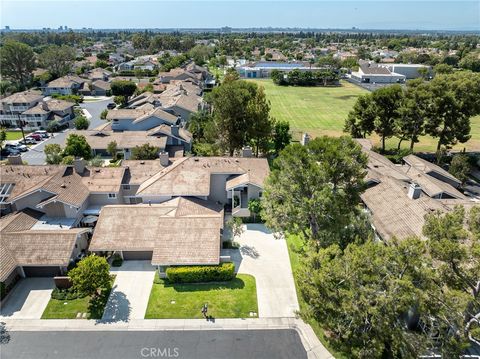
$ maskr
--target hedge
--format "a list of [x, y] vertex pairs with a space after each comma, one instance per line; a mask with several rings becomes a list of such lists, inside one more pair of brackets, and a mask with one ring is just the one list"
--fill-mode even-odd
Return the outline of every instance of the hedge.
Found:
[[234, 280], [235, 274], [235, 266], [233, 262], [226, 262], [218, 265], [204, 266], [185, 266], [171, 267], [167, 268], [166, 273], [168, 280], [173, 283], [194, 283], [203, 282], [226, 281]]

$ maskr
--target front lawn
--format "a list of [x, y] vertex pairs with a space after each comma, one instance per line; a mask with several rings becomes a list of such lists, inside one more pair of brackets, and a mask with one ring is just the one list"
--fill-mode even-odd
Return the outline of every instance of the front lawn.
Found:
[[157, 271], [151, 292], [145, 318], [148, 319], [183, 318], [181, 319], [203, 318], [201, 311], [202, 306], [206, 303], [208, 304], [208, 315], [214, 318], [249, 318], [251, 312], [258, 314], [256, 287], [255, 278], [252, 276], [244, 274], [239, 274], [232, 281], [226, 282], [199, 283], [179, 284], [171, 284], [162, 279], [159, 279]]
[[[22, 138], [22, 132], [20, 131], [6, 131], [6, 140], [17, 140]], [[25, 131], [25, 136], [27, 136], [29, 132]]]

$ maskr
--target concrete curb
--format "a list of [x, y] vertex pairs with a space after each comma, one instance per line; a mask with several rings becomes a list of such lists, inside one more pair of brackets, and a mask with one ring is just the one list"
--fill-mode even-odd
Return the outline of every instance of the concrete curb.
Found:
[[116, 322], [100, 320], [90, 320], [74, 319], [58, 320], [52, 319], [46, 320], [38, 319], [34, 320], [30, 319], [16, 319], [0, 318], [9, 331], [149, 331], [153, 330], [158, 331], [164, 331], [213, 330], [263, 330], [286, 329], [293, 329], [298, 332], [309, 359], [330, 359], [334, 358], [317, 338], [311, 327], [300, 319], [293, 318], [223, 319], [217, 319], [213, 322], [200, 319], [141, 319]]

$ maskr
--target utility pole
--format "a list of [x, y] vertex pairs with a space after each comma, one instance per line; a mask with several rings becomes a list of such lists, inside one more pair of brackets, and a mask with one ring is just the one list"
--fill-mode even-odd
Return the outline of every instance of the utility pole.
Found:
[[25, 135], [23, 125], [23, 120], [21, 120], [19, 112], [17, 115], [18, 117], [17, 124], [19, 124], [21, 130], [24, 143], [26, 146], [26, 142]]

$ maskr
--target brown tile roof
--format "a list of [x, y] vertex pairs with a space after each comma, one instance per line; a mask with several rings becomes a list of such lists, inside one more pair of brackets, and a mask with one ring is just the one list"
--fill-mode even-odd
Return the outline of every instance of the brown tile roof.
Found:
[[44, 213], [31, 209], [25, 209], [21, 211], [9, 214], [0, 218], [0, 232], [10, 232], [23, 231], [31, 229], [34, 225], [44, 214]]
[[68, 88], [72, 87], [75, 83], [78, 84], [82, 84], [86, 82], [86, 80], [79, 77], [80, 76], [72, 75], [68, 75], [61, 77], [52, 81], [48, 83], [47, 88], [53, 88], [51, 87], [58, 88], [64, 88], [62, 87]]
[[119, 192], [121, 186], [125, 171], [125, 167], [87, 167], [85, 171], [81, 175], [83, 184], [87, 187], [90, 192], [95, 192], [108, 193]]
[[125, 119], [129, 119], [133, 120], [133, 123], [138, 123], [153, 116], [155, 116], [164, 120], [172, 123], [176, 123], [178, 119], [177, 117], [159, 108], [147, 109], [140, 109], [127, 109], [109, 110], [107, 116], [107, 120], [114, 120], [116, 119], [120, 120]]
[[[126, 184], [135, 184], [139, 185], [145, 181], [152, 177], [165, 168], [161, 164], [159, 159], [155, 160], [126, 160], [122, 161], [122, 166], [126, 167], [126, 171], [124, 179]], [[176, 159], [170, 158], [171, 163]]]
[[111, 89], [111, 84], [108, 82], [101, 80], [97, 80], [92, 83], [92, 87], [97, 87], [106, 91]]
[[36, 91], [32, 91], [28, 90], [30, 91], [26, 91], [15, 93], [11, 95], [0, 100], [0, 102], [5, 103], [28, 103], [36, 101], [40, 101], [44, 98], [43, 97], [41, 93]]
[[121, 205], [105, 206], [101, 211], [90, 247], [92, 251], [114, 250], [133, 251], [153, 251], [152, 265], [206, 264], [218, 264], [220, 252], [220, 230], [223, 225], [223, 207], [197, 199], [176, 198], [160, 204]]
[[190, 132], [183, 128], [179, 128], [179, 136], [176, 136], [172, 134], [172, 127], [168, 125], [164, 124], [161, 125], [153, 128], [147, 131], [148, 135], [152, 135], [161, 134], [171, 137], [173, 137], [177, 138], [186, 142], [191, 142], [192, 140], [192, 135]]
[[86, 130], [81, 131], [73, 131], [72, 133], [84, 136], [92, 149], [106, 149], [110, 142], [115, 141], [117, 144], [118, 149], [133, 148], [148, 143], [154, 147], [158, 147], [160, 151], [165, 150], [167, 138], [164, 136], [148, 136], [147, 131], [126, 131], [120, 132], [108, 131]]
[[46, 102], [47, 108], [51, 111], [63, 111], [67, 109], [72, 108], [74, 105], [74, 103], [62, 100], [56, 99], [51, 99]]
[[210, 178], [212, 174], [222, 174], [241, 175], [249, 172], [252, 177], [252, 181], [259, 184], [263, 182], [269, 173], [269, 167], [266, 159], [256, 158], [201, 157], [187, 157], [176, 160], [178, 161], [167, 167], [148, 180], [141, 184], [138, 193], [145, 195], [151, 194], [160, 195], [185, 196], [208, 196], [210, 193]]
[[461, 181], [445, 170], [439, 166], [414, 155], [408, 155], [402, 159], [409, 165], [426, 174], [433, 172], [435, 172], [445, 177], [454, 182], [458, 183], [458, 185], [461, 185]]

